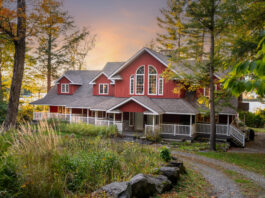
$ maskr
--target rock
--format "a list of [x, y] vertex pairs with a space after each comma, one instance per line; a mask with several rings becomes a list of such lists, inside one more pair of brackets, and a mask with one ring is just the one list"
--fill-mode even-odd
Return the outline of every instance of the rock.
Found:
[[143, 174], [138, 174], [134, 176], [130, 181], [132, 192], [132, 197], [143, 198], [147, 198], [151, 196], [156, 193], [156, 186], [155, 184], [150, 182], [147, 177]]
[[148, 175], [146, 176], [148, 181], [148, 182], [154, 184], [156, 188], [156, 192], [160, 194], [170, 190], [172, 187], [172, 183], [167, 177], [163, 175], [159, 175], [155, 177], [153, 176]]
[[180, 169], [180, 173], [182, 174], [186, 174], [187, 173], [182, 161], [176, 160], [172, 160], [166, 165], [169, 167], [178, 167]]
[[176, 183], [179, 178], [180, 170], [178, 167], [161, 167], [159, 171], [159, 173], [167, 177], [172, 183]]
[[102, 187], [94, 193], [93, 192], [93, 197], [100, 197], [105, 196], [103, 197], [121, 198], [131, 198], [132, 196], [131, 186], [129, 182], [114, 182], [112, 183]]

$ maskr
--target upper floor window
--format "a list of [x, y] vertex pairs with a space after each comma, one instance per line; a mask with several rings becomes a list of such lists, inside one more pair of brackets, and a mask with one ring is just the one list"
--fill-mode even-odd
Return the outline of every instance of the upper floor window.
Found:
[[157, 73], [156, 69], [152, 66], [149, 66], [148, 75], [148, 94], [152, 95], [156, 95], [157, 93]]
[[69, 93], [69, 84], [61, 84], [61, 93]]
[[108, 84], [99, 84], [99, 94], [108, 94], [109, 88]]
[[[204, 87], [204, 94], [202, 94], [206, 97], [210, 97], [210, 88], [208, 85], [205, 89]], [[215, 83], [214, 88], [216, 92], [217, 90], [217, 86]]]
[[144, 70], [144, 66], [141, 66], [141, 68], [140, 66], [136, 72], [136, 94], [141, 95], [145, 94], [144, 93], [144, 76], [145, 72]]
[[134, 94], [134, 75], [131, 75], [130, 80], [130, 94]]
[[163, 88], [164, 82], [162, 77], [159, 77], [159, 81], [158, 84], [159, 82], [158, 87], [158, 93], [159, 95], [163, 95]]

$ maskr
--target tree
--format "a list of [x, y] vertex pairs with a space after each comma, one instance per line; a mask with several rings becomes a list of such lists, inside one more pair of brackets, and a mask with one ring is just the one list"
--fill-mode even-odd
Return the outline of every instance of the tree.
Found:
[[63, 53], [64, 51], [65, 57], [64, 55], [65, 61], [66, 66], [67, 64], [67, 68], [69, 68], [73, 70], [82, 70], [84, 65], [85, 59], [89, 51], [94, 47], [96, 35], [91, 35], [91, 33], [85, 28], [84, 27], [82, 31], [78, 30], [66, 37], [64, 46], [62, 48]]
[[224, 88], [233, 91], [231, 92], [237, 96], [238, 96], [244, 92], [250, 92], [254, 91], [257, 95], [264, 99], [265, 95], [265, 37], [263, 37], [258, 46], [258, 51], [256, 56], [254, 60], [244, 60], [235, 65], [233, 69], [230, 73], [229, 78], [225, 79]]
[[36, 9], [39, 15], [39, 19], [36, 25], [39, 31], [37, 37], [37, 41], [39, 45], [37, 51], [37, 57], [38, 63], [40, 67], [40, 71], [46, 74], [47, 86], [47, 92], [50, 90], [51, 86], [52, 77], [56, 76], [56, 71], [59, 70], [59, 66], [63, 63], [61, 60], [64, 55], [61, 53], [60, 46], [58, 46], [61, 41], [59, 40], [61, 35], [73, 28], [73, 19], [69, 16], [67, 12], [63, 10], [63, 4], [61, 0], [41, 0], [39, 4]]
[[180, 57], [181, 55], [181, 51], [185, 33], [184, 31], [183, 18], [183, 13], [185, 2], [185, 0], [168, 0], [167, 3], [167, 7], [166, 9], [164, 8], [160, 10], [162, 17], [157, 17], [158, 24], [162, 29], [166, 30], [165, 33], [158, 34], [157, 40], [162, 47], [162, 49], [171, 50], [177, 51], [176, 52], [177, 56]]
[[[7, 36], [9, 40], [13, 42], [15, 50], [14, 61], [14, 66], [13, 71], [12, 82], [10, 90], [10, 95], [9, 99], [7, 115], [3, 126], [7, 129], [11, 126], [15, 126], [16, 122], [16, 118], [18, 110], [19, 100], [22, 82], [24, 70], [25, 57], [26, 43], [26, 32], [27, 28], [26, 15], [26, 0], [17, 0], [16, 11], [3, 6], [3, 0], [0, 0], [0, 31]], [[6, 2], [12, 4], [12, 0]]]

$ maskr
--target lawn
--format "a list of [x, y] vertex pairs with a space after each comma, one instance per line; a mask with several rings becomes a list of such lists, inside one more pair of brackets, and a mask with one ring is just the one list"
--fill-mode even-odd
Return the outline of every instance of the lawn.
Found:
[[[132, 143], [118, 142], [105, 136], [115, 135], [113, 129], [97, 128], [91, 133], [86, 132], [81, 126], [76, 125], [72, 126], [73, 132], [79, 127], [81, 132], [75, 134], [65, 133], [62, 136], [59, 131], [54, 130], [46, 123], [41, 123], [38, 127], [22, 126], [21, 129], [14, 132], [8, 132], [0, 136], [0, 197], [85, 197], [98, 188], [114, 181], [124, 181], [139, 173], [151, 174], [155, 168], [159, 167], [164, 163], [155, 149], [147, 146]], [[99, 135], [95, 136], [97, 129]], [[81, 133], [86, 136], [81, 137]]]
[[233, 164], [237, 165], [247, 170], [248, 170], [261, 174], [265, 176], [265, 154], [259, 153], [238, 153], [220, 152], [197, 152], [198, 155], [200, 155], [216, 159], [227, 162]]
[[252, 129], [256, 132], [265, 133], [265, 128], [249, 128]]

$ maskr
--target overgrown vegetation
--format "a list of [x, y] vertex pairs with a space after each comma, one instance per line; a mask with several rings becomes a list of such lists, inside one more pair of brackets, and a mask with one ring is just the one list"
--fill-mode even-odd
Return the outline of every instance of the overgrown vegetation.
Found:
[[246, 125], [249, 127], [260, 128], [264, 128], [265, 122], [265, 108], [264, 110], [260, 110], [255, 113], [249, 112], [240, 112], [239, 116], [241, 120], [245, 120]]
[[[104, 138], [100, 136], [76, 138], [75, 135], [67, 134], [63, 136], [46, 123], [41, 123], [37, 127], [23, 126], [18, 130], [14, 132], [7, 132], [0, 136], [0, 156], [0, 197], [70, 197], [89, 196], [89, 193], [104, 185], [114, 181], [122, 181], [127, 180], [138, 173], [152, 173], [154, 169], [160, 166], [163, 162], [158, 153], [146, 146], [132, 143], [116, 142], [112, 139]], [[79, 125], [74, 125], [77, 129]], [[82, 132], [82, 124], [80, 128]]]
[[220, 152], [198, 152], [197, 154], [212, 158], [224, 161], [229, 163], [234, 164], [248, 170], [261, 174], [265, 175], [265, 154], [263, 153], [238, 153]]
[[169, 162], [171, 159], [171, 154], [169, 149], [165, 147], [164, 147], [160, 149], [160, 156], [165, 162]]

